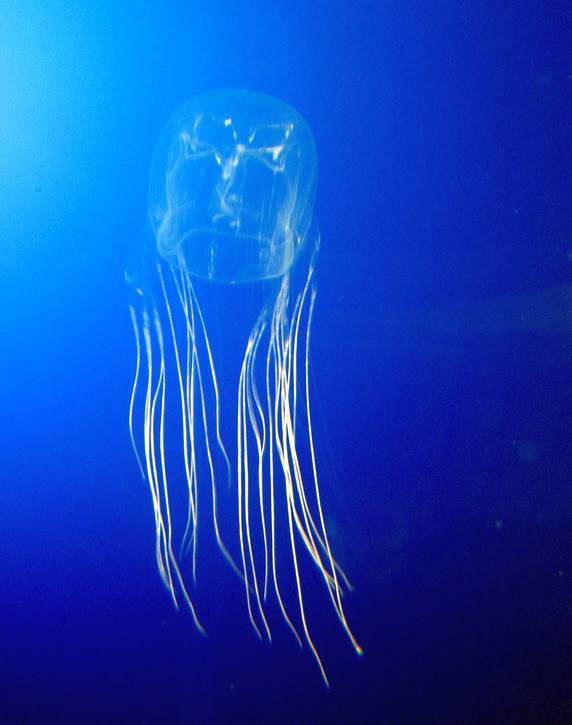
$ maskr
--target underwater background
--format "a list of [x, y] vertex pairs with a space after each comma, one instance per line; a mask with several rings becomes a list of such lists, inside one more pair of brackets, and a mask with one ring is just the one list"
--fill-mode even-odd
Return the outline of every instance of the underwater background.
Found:
[[[88, 2], [0, 1], [0, 722], [13, 723], [572, 723], [572, 5], [568, 2], [534, 3], [322, 1]], [[258, 640], [248, 622], [243, 592], [234, 582], [199, 574], [197, 593], [209, 637], [198, 635], [186, 610], [175, 611], [155, 569], [153, 512], [130, 446], [127, 413], [136, 359], [123, 270], [145, 219], [150, 159], [157, 137], [173, 111], [194, 94], [218, 87], [249, 88], [284, 99], [302, 114], [314, 134], [320, 162], [316, 211], [321, 234], [312, 353], [315, 417], [322, 491], [332, 545], [355, 590], [344, 599], [347, 617], [366, 654], [358, 658], [336, 620], [322, 587], [306, 589], [316, 640], [332, 686], [328, 691], [307, 648], [300, 651], [281, 621], [274, 621], [272, 646]]]

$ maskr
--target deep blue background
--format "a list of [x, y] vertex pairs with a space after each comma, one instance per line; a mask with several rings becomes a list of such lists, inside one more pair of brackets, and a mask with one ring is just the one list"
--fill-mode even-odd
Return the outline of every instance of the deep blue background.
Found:
[[[266, 2], [51, 2], [0, 2], [0, 717], [7, 722], [384, 722], [391, 723], [572, 722], [572, 404], [570, 364], [572, 349], [572, 5], [564, 1], [548, 3]], [[155, 571], [151, 509], [130, 450], [126, 416], [134, 359], [122, 270], [145, 214], [148, 168], [155, 139], [172, 111], [194, 93], [220, 86], [246, 87], [273, 94], [295, 105], [313, 129], [321, 162], [317, 209], [322, 234], [313, 351], [327, 502], [335, 547], [356, 588], [346, 607], [366, 654], [358, 660], [329, 614], [317, 629], [332, 688], [326, 691], [310, 657], [282, 633], [271, 647], [259, 644], [247, 624], [242, 599], [227, 604], [235, 619], [198, 636], [187, 614], [174, 612]]]

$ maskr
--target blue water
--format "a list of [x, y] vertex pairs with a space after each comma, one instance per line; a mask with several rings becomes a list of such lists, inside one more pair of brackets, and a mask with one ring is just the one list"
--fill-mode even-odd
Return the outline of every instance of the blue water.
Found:
[[[572, 411], [570, 364], [572, 348], [572, 137], [572, 15], [568, 3], [482, 3], [269, 2], [39, 3], [24, 0], [0, 5], [0, 481], [0, 721], [10, 723], [490, 723], [572, 723]], [[332, 685], [328, 691], [307, 648], [301, 651], [277, 617], [272, 646], [258, 641], [247, 620], [243, 592], [224, 568], [207, 571], [197, 594], [209, 630], [206, 639], [197, 633], [187, 611], [175, 612], [155, 568], [151, 502], [130, 448], [127, 414], [135, 357], [124, 280], [125, 264], [145, 218], [148, 172], [153, 146], [168, 117], [188, 97], [217, 86], [250, 88], [274, 95], [297, 107], [314, 133], [320, 165], [316, 211], [321, 233], [312, 360], [322, 485], [332, 543], [355, 588], [344, 604], [365, 656], [355, 655], [319, 586], [307, 593], [315, 634]]]

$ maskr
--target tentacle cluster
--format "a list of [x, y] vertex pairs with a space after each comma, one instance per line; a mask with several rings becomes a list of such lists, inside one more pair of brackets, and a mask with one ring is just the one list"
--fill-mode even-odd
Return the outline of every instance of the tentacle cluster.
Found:
[[[204, 507], [197, 453], [199, 444], [205, 449], [209, 472], [214, 535], [224, 557], [243, 580], [249, 617], [256, 634], [272, 639], [266, 603], [272, 590], [284, 619], [300, 645], [305, 640], [311, 650], [327, 683], [326, 673], [309, 631], [303, 593], [301, 557], [308, 555], [324, 583], [337, 616], [358, 654], [362, 651], [348, 625], [342, 604], [343, 591], [351, 586], [334, 558], [327, 534], [319, 484], [312, 426], [309, 386], [310, 333], [316, 296], [313, 280], [314, 268], [312, 261], [302, 291], [291, 300], [289, 273], [282, 280], [273, 309], [261, 312], [247, 341], [239, 376], [236, 415], [236, 499], [240, 558], [238, 566], [222, 539], [220, 531], [215, 456], [222, 458], [231, 482], [231, 465], [220, 431], [221, 404], [214, 360], [206, 324], [190, 277], [181, 258], [178, 267], [166, 267], [173, 280], [168, 289], [161, 262], [156, 265], [160, 291], [160, 306], [141, 296], [141, 304], [130, 308], [136, 343], [136, 370], [129, 410], [130, 433], [138, 464], [151, 492], [156, 530], [156, 556], [160, 575], [176, 606], [180, 597], [184, 599], [199, 630], [203, 631], [178, 559], [190, 551], [194, 581], [196, 572], [199, 514]], [[182, 455], [189, 510], [184, 531], [179, 538], [179, 555], [175, 551], [165, 430], [166, 406], [167, 375], [173, 375], [178, 392]], [[280, 583], [293, 572], [299, 621], [297, 628], [287, 606]], [[283, 533], [288, 541], [290, 566], [278, 554]], [[183, 330], [176, 323], [170, 291], [182, 314]], [[304, 468], [299, 450], [303, 440], [310, 463]], [[171, 346], [174, 365], [166, 365], [166, 345]], [[142, 425], [136, 425], [136, 411], [142, 409]], [[214, 402], [214, 412], [208, 409], [211, 398]]]

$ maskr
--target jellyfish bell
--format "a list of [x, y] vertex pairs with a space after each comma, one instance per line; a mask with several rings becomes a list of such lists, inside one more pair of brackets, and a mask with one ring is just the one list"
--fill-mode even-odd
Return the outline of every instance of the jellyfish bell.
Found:
[[[311, 325], [315, 301], [314, 269], [320, 239], [313, 213], [317, 175], [317, 154], [312, 134], [302, 117], [287, 104], [264, 94], [235, 90], [219, 90], [195, 96], [176, 112], [161, 135], [152, 160], [147, 224], [126, 276], [133, 293], [130, 309], [136, 339], [136, 369], [129, 410], [130, 435], [141, 472], [150, 489], [155, 521], [157, 562], [160, 575], [176, 606], [181, 598], [187, 603], [198, 629], [204, 631], [191, 594], [191, 584], [196, 585], [199, 533], [205, 526], [205, 507], [219, 550], [243, 582], [248, 615], [256, 634], [272, 639], [267, 604], [272, 596], [295, 639], [308, 644], [327, 683], [325, 671], [310, 633], [304, 598], [306, 561], [315, 566], [336, 614], [356, 651], [362, 652], [349, 627], [342, 604], [342, 593], [350, 585], [333, 555], [326, 528], [315, 453], [308, 374]], [[222, 358], [233, 355], [226, 347], [212, 348], [209, 323], [199, 289], [245, 289], [258, 284], [271, 288], [242, 342], [234, 390], [219, 386], [217, 373]], [[233, 500], [232, 536], [222, 535], [220, 497], [228, 482]], [[221, 420], [224, 400], [234, 399], [232, 449], [223, 438]], [[186, 524], [180, 528], [176, 507], [180, 490], [186, 494]], [[294, 583], [294, 607], [283, 593], [287, 578]], [[170, 420], [177, 420], [178, 439], [175, 445], [166, 430]], [[229, 307], [238, 324], [241, 307]]]
[[155, 236], [158, 252], [170, 263], [180, 264], [182, 258], [190, 275], [213, 282], [235, 284], [280, 277], [290, 270], [306, 240], [312, 222], [317, 176], [317, 153], [311, 132], [300, 115], [284, 102], [263, 94], [243, 91], [219, 90], [197, 96], [182, 106], [174, 115], [161, 137], [153, 157], [149, 190], [149, 220]]

